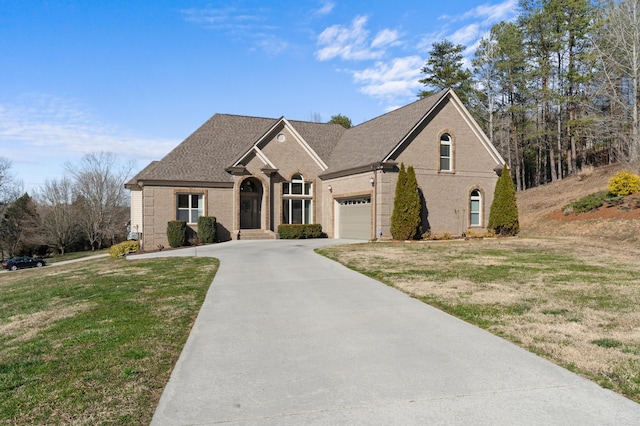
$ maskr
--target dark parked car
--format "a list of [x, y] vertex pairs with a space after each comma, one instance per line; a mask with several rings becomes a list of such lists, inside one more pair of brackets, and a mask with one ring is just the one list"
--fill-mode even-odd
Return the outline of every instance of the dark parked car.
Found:
[[45, 266], [46, 264], [45, 260], [41, 258], [36, 258], [25, 256], [21, 257], [15, 257], [8, 260], [2, 262], [3, 268], [8, 269], [14, 271], [21, 268], [40, 267]]

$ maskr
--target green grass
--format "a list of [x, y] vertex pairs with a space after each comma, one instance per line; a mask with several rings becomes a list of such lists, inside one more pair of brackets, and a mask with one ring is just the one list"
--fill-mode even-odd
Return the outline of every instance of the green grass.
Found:
[[[510, 239], [498, 240], [428, 243], [381, 243], [326, 247], [318, 252], [372, 278], [407, 292], [411, 296], [500, 336], [589, 378], [640, 403], [640, 362], [636, 359], [640, 351], [640, 323], [636, 315], [640, 301], [640, 267], [632, 250], [612, 245], [579, 247], [573, 242]], [[607, 357], [600, 360], [587, 359], [598, 347], [606, 349]], [[614, 333], [625, 336], [624, 341], [603, 337]], [[620, 250], [629, 251], [622, 256]]]
[[0, 424], [148, 424], [164, 386], [183, 346], [217, 268], [217, 260], [201, 258], [175, 258], [131, 261], [105, 258], [97, 261], [3, 274], [0, 279]]
[[601, 339], [597, 339], [590, 342], [600, 347], [607, 348], [614, 348], [621, 347], [623, 344], [619, 341], [615, 339], [607, 338], [603, 338]]

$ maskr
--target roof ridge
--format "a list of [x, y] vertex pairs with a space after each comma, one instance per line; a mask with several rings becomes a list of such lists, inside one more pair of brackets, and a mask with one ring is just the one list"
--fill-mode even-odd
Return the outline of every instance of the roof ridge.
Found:
[[224, 113], [214, 113], [214, 114], [211, 118], [218, 116], [236, 117], [241, 118], [257, 119], [266, 120], [279, 120], [285, 117], [284, 116], [276, 117], [255, 116], [249, 115], [236, 114]]
[[440, 98], [446, 95], [451, 89], [447, 88], [438, 92], [426, 97], [417, 100], [392, 110], [385, 113], [363, 122], [357, 125], [352, 127], [352, 129], [363, 125], [370, 122], [374, 121], [391, 114], [399, 112], [404, 109], [411, 107], [417, 103], [425, 101], [430, 100], [437, 97]]

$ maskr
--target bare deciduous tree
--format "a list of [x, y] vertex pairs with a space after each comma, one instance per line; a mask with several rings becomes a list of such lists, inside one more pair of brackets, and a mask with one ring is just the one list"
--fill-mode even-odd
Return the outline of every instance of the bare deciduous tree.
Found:
[[66, 164], [67, 170], [75, 180], [74, 190], [75, 204], [79, 211], [78, 223], [90, 244], [93, 250], [101, 247], [106, 238], [115, 243], [118, 236], [124, 234], [128, 211], [125, 207], [128, 205], [127, 193], [124, 187], [125, 182], [129, 177], [133, 166], [131, 162], [125, 163], [120, 162], [115, 154], [107, 152], [86, 154], [82, 159], [79, 165]]
[[609, 1], [604, 9], [605, 19], [603, 24], [594, 38], [596, 50], [600, 59], [601, 70], [604, 78], [604, 85], [612, 110], [619, 109], [630, 119], [630, 131], [628, 145], [629, 157], [634, 163], [638, 160], [640, 140], [639, 113], [638, 102], [640, 95], [640, 2], [636, 0]]
[[50, 247], [57, 249], [60, 253], [64, 255], [66, 248], [74, 242], [77, 238], [77, 232], [78, 226], [77, 215], [74, 209], [73, 202], [73, 183], [69, 178], [64, 177], [59, 180], [47, 180], [38, 193], [36, 197], [42, 220], [42, 227], [44, 242]]

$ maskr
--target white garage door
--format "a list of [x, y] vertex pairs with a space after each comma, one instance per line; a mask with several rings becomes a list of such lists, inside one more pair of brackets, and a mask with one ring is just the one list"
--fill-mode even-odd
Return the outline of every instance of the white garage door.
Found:
[[364, 197], [351, 199], [338, 200], [339, 207], [338, 218], [338, 234], [339, 238], [345, 238], [362, 239], [367, 240], [371, 239], [371, 202], [370, 197]]

